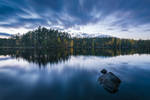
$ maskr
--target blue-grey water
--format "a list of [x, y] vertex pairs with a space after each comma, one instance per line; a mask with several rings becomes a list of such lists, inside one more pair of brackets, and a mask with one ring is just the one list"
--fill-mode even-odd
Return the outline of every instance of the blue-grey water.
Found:
[[[56, 62], [48, 62], [43, 64], [35, 63], [35, 61], [31, 61], [19, 56], [20, 57], [15, 57], [9, 54], [0, 55], [0, 100], [149, 100], [150, 98], [150, 54], [140, 54], [136, 53], [134, 54], [130, 54], [122, 55], [112, 56], [80, 55], [72, 55], [68, 56], [66, 60], [59, 60]], [[100, 71], [103, 69], [105, 69], [109, 72], [111, 72], [117, 76], [121, 81], [118, 91], [114, 93], [111, 93], [105, 89], [103, 87], [97, 79], [102, 75]]]

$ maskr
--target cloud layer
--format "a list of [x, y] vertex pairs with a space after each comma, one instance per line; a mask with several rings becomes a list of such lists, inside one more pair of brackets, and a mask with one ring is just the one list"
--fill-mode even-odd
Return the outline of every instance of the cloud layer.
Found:
[[[148, 0], [1, 0], [0, 5], [0, 28], [7, 29], [9, 28], [14, 29], [18, 29], [23, 28], [27, 30], [29, 29], [33, 29], [39, 25], [49, 27], [68, 30], [73, 31], [80, 31], [89, 32], [85, 29], [91, 28], [97, 32], [104, 32], [111, 33], [112, 31], [112, 35], [118, 35], [122, 36], [122, 34], [128, 36], [134, 34], [135, 38], [138, 34], [147, 33], [142, 36], [150, 36], [148, 33], [150, 33], [149, 27], [150, 25], [150, 12], [149, 14], [150, 8], [150, 1]], [[140, 33], [136, 30], [140, 28], [141, 29], [141, 33]]]

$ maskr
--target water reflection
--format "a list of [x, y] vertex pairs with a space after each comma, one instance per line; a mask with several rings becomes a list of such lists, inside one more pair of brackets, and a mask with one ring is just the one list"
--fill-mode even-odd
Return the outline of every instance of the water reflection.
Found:
[[0, 55], [10, 55], [12, 57], [18, 58], [22, 58], [28, 61], [29, 62], [35, 63], [39, 65], [40, 66], [44, 66], [48, 63], [54, 64], [53, 63], [57, 64], [57, 63], [65, 61], [69, 59], [71, 55], [76, 55], [74, 56], [81, 55], [87, 55], [85, 56], [89, 55], [98, 56], [110, 57], [122, 55], [135, 54], [135, 53], [142, 54], [144, 53], [149, 54], [150, 52], [150, 50], [148, 49], [135, 49], [137, 50], [131, 49], [122, 49], [124, 50], [118, 49], [72, 49], [74, 48], [66, 49], [55, 48], [51, 49], [0, 49]]
[[[115, 51], [111, 50], [96, 50], [91, 54], [91, 50], [74, 50], [76, 49], [68, 50], [62, 50], [58, 49], [52, 50], [41, 50], [25, 49], [14, 50], [16, 49], [9, 50], [0, 50], [0, 95], [0, 100], [45, 100], [101, 100], [99, 99], [106, 100], [147, 100], [147, 98], [150, 98], [149, 94], [150, 86], [150, 66], [149, 68], [150, 60], [150, 55], [148, 54], [148, 50], [141, 51], [135, 50], [131, 50], [125, 52], [116, 50]], [[103, 75], [98, 72], [105, 68], [110, 72], [102, 71]], [[116, 77], [120, 78], [121, 82], [117, 81], [113, 81], [116, 80]], [[42, 66], [39, 70], [39, 65]], [[130, 55], [124, 55], [128, 53]], [[113, 77], [113, 80], [110, 79]], [[99, 79], [99, 82], [96, 81]]]

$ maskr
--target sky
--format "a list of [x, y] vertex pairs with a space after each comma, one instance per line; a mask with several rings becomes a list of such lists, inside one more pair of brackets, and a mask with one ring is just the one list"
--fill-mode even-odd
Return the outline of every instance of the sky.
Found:
[[3, 33], [8, 33], [12, 34], [21, 33], [21, 34], [25, 33], [30, 30], [36, 29], [39, 26], [43, 26], [48, 28], [52, 28], [71, 33], [78, 33], [99, 34], [103, 34], [110, 35], [122, 38], [145, 39], [150, 39], [150, 0], [0, 0], [0, 32]]

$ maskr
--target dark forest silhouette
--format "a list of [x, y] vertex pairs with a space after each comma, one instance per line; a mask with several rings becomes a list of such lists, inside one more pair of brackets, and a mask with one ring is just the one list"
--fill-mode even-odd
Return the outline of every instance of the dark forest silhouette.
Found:
[[0, 39], [0, 47], [3, 48], [112, 48], [110, 49], [115, 48], [119, 49], [126, 48], [150, 48], [150, 40], [141, 40], [125, 39], [121, 39], [113, 37], [100, 38], [96, 37], [98, 38], [72, 38], [71, 35], [65, 32], [61, 32], [57, 30], [44, 28], [45, 27], [39, 27], [38, 29], [31, 31], [30, 31], [23, 35], [17, 35], [10, 37], [12, 38], [6, 39]]

